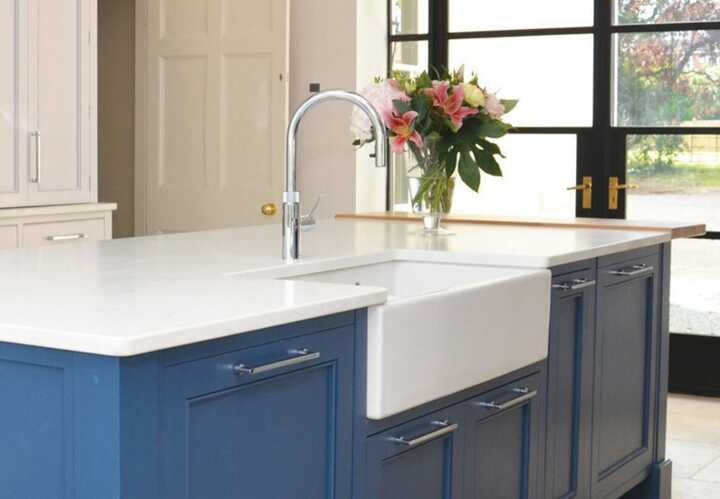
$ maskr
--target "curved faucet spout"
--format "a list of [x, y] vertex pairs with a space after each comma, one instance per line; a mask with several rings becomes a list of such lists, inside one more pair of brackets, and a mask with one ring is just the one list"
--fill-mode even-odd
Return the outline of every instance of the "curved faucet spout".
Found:
[[328, 101], [346, 101], [358, 106], [368, 117], [372, 123], [375, 140], [375, 162], [378, 167], [387, 167], [387, 134], [382, 118], [370, 102], [364, 97], [356, 93], [342, 90], [328, 90], [317, 94], [309, 98], [297, 109], [290, 122], [287, 134], [285, 184], [285, 191], [283, 195], [283, 259], [289, 262], [299, 259], [300, 215], [300, 194], [297, 190], [296, 144], [298, 129], [306, 113], [316, 105]]

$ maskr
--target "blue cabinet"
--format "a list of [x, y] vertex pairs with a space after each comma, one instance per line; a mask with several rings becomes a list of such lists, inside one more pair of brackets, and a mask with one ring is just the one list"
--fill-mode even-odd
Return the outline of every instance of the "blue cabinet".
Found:
[[537, 373], [490, 389], [481, 386], [457, 396], [460, 400], [447, 407], [398, 425], [367, 438], [365, 442], [364, 468], [361, 472], [362, 490], [359, 499], [533, 499], [538, 497], [538, 476], [541, 466], [542, 420], [544, 392], [543, 373]]
[[541, 428], [544, 384], [540, 376], [536, 375], [472, 399], [465, 404], [467, 417], [466, 472], [467, 499], [534, 499], [538, 497], [538, 476], [541, 464], [540, 445], [544, 433]]
[[163, 497], [169, 499], [235, 499], [239, 497], [258, 499], [344, 499], [350, 496], [353, 360], [352, 328], [304, 336], [170, 367], [165, 370], [163, 381], [161, 432], [163, 445]]
[[656, 356], [658, 339], [659, 254], [653, 254], [630, 260], [601, 262], [598, 270], [597, 333], [595, 360], [593, 428], [592, 493], [594, 497], [604, 497], [649, 469], [653, 463], [656, 424], [657, 382]]
[[457, 406], [432, 413], [369, 438], [366, 444], [366, 466], [364, 483], [365, 497], [375, 499], [462, 499], [463, 453], [465, 436], [464, 415], [462, 408]]
[[561, 272], [553, 276], [551, 310], [550, 341], [548, 361], [547, 423], [545, 465], [545, 499], [586, 498], [590, 496], [590, 472], [591, 466], [593, 377], [595, 330], [596, 271], [594, 261], [573, 269], [568, 273]]

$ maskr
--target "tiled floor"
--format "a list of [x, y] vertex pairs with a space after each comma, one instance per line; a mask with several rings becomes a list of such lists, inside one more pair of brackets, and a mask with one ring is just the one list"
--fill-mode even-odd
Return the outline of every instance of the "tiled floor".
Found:
[[673, 462], [673, 499], [720, 499], [720, 399], [703, 398], [680, 395], [671, 395], [668, 404], [668, 444], [667, 455]]

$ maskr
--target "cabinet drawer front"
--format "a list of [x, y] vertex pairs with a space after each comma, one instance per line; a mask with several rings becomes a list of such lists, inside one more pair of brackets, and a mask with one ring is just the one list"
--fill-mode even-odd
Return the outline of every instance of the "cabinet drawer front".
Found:
[[14, 225], [10, 226], [0, 226], [0, 249], [17, 248], [19, 243], [18, 236], [18, 230], [17, 226]]
[[[163, 456], [163, 499], [192, 499], [208, 497], [213, 499], [303, 497], [322, 499], [344, 499], [350, 496], [350, 482], [352, 424], [353, 328], [349, 327], [291, 339], [166, 368], [163, 378], [162, 424]], [[245, 366], [246, 371], [239, 371], [237, 366]]]
[[544, 388], [539, 375], [535, 375], [471, 400], [466, 404], [470, 409], [466, 458], [468, 472], [466, 497], [474, 499], [527, 499], [537, 497], [537, 481], [540, 458], [541, 414], [543, 397], [541, 392]]
[[463, 413], [460, 407], [454, 407], [433, 413], [369, 438], [366, 442], [367, 476], [363, 485], [367, 488], [363, 497], [377, 499], [452, 499], [461, 496], [462, 487]]
[[106, 239], [105, 230], [105, 222], [104, 218], [94, 218], [92, 219], [73, 220], [43, 223], [34, 223], [24, 225], [23, 232], [24, 247], [32, 247], [81, 241], [86, 240], [101, 240]]

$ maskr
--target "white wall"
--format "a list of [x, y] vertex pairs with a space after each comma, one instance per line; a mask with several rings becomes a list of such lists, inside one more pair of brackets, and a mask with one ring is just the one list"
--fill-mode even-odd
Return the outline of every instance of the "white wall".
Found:
[[[309, 82], [319, 82], [323, 89], [335, 88], [352, 89], [361, 88], [375, 76], [385, 74], [386, 51], [385, 44], [385, 0], [291, 0], [290, 67], [290, 108], [291, 114], [309, 95]], [[319, 195], [323, 200], [319, 213], [319, 218], [330, 218], [337, 212], [384, 208], [384, 185], [385, 171], [366, 165], [371, 147], [357, 154], [352, 145], [353, 137], [349, 130], [351, 105], [329, 102], [309, 114], [300, 129], [298, 151], [298, 182], [303, 198], [303, 209], [307, 210]]]

